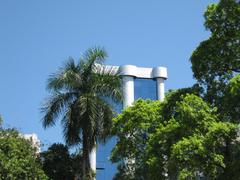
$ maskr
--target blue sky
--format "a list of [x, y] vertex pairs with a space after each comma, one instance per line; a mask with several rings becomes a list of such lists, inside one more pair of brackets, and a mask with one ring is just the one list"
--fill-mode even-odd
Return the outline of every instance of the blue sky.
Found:
[[205, 30], [203, 14], [208, 4], [218, 2], [213, 0], [184, 1], [134, 0], [125, 0], [117, 1], [109, 0], [93, 1], [73, 0], [69, 1], [65, 0], [43, 0], [39, 1], [27, 0], [0, 0], [0, 113], [4, 119], [4, 123], [5, 127], [15, 127], [24, 133], [37, 133], [42, 142], [45, 144], [62, 141], [62, 136], [59, 124], [55, 127], [44, 130], [41, 124], [41, 116], [39, 108], [44, 99], [49, 94], [46, 90], [46, 80], [51, 73], [54, 73], [69, 56], [74, 57], [77, 61], [80, 56], [87, 48], [97, 46], [103, 46], [108, 53], [109, 57], [106, 62], [108, 64], [120, 65], [127, 64], [150, 67], [159, 66], [166, 66], [168, 69], [169, 78], [166, 83], [166, 89], [175, 89], [190, 86], [194, 83], [189, 58], [194, 50], [202, 40], [208, 38], [209, 32]]

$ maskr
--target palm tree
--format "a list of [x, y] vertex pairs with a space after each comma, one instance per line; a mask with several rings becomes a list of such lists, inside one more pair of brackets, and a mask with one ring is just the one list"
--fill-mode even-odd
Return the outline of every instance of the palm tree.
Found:
[[81, 144], [83, 149], [83, 166], [82, 173], [89, 179], [94, 179], [94, 174], [96, 170], [94, 166], [97, 162], [90, 163], [91, 151], [94, 160], [96, 149], [96, 144], [106, 142], [107, 138], [109, 138], [112, 125], [112, 119], [115, 113], [109, 101], [119, 102], [121, 99], [121, 82], [119, 74], [116, 74], [113, 69], [102, 65], [107, 55], [103, 49], [99, 48], [92, 48], [87, 50], [77, 64], [71, 57], [57, 73], [51, 75], [47, 84], [47, 89], [50, 90], [50, 95], [46, 100], [42, 108], [44, 114], [42, 122], [44, 128], [54, 126], [57, 120], [60, 119], [63, 130], [63, 134], [67, 145], [72, 146]]

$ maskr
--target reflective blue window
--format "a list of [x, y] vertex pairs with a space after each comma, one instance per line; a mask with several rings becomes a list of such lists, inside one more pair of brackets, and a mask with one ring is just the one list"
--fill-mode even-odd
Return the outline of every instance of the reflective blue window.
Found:
[[146, 79], [140, 78], [136, 78], [134, 81], [134, 99], [136, 100], [140, 98], [144, 99], [148, 99], [157, 100], [157, 91], [156, 80], [152, 79]]
[[111, 152], [116, 143], [116, 137], [114, 137], [109, 140], [108, 141], [105, 145], [100, 145], [98, 146], [97, 155], [97, 168], [96, 179], [99, 180], [109, 180], [113, 179], [114, 176], [117, 170], [117, 166], [116, 164], [112, 164], [109, 158], [110, 158]]

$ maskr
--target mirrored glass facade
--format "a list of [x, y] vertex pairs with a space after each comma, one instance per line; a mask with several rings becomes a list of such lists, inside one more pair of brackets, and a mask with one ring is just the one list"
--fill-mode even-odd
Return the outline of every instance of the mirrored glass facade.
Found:
[[[114, 175], [115, 174], [117, 169], [117, 165], [116, 164], [112, 164], [110, 160], [109, 160], [111, 152], [111, 151], [115, 145], [117, 140], [114, 136], [104, 145], [100, 145], [98, 146], [97, 155], [97, 172], [96, 179], [99, 180], [109, 180], [113, 179]], [[136, 100], [140, 98], [144, 99], [148, 99], [157, 100], [157, 91], [156, 80], [152, 79], [135, 78], [134, 81], [134, 99]], [[117, 112], [121, 112], [122, 106], [123, 105], [114, 105], [117, 110]]]
[[134, 81], [134, 99], [136, 100], [140, 98], [145, 99], [157, 100], [157, 91], [156, 80], [154, 79], [148, 79], [140, 78], [136, 78]]

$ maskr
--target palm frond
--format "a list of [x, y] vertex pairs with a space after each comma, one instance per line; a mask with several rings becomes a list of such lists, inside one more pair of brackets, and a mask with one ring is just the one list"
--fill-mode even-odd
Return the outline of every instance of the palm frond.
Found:
[[105, 66], [101, 66], [97, 68], [94, 80], [93, 87], [92, 87], [96, 93], [103, 97], [107, 97], [111, 99], [115, 102], [117, 103], [121, 101], [122, 99], [122, 95], [121, 86], [122, 86], [120, 74], [118, 73], [114, 67]]
[[99, 111], [98, 106], [96, 100], [96, 98], [90, 97], [88, 99], [88, 104], [89, 120], [89, 124], [88, 131], [90, 140], [89, 145], [91, 149], [94, 148], [96, 142], [98, 127], [97, 127], [98, 115]]
[[[78, 103], [78, 108], [81, 109], [81, 115], [83, 118], [82, 122], [81, 120], [83, 130], [87, 135], [89, 146], [90, 150], [91, 149], [95, 146], [99, 135], [102, 134], [103, 128], [103, 121], [104, 121], [102, 105], [105, 103], [102, 99], [92, 94], [87, 94], [83, 97], [79, 98]], [[99, 137], [100, 139], [102, 138], [100, 137]]]
[[103, 49], [105, 48], [98, 47], [94, 47], [96, 48], [92, 48], [88, 49], [84, 55], [84, 59], [86, 59], [86, 61], [87, 61], [89, 65], [94, 65], [92, 64], [97, 63], [102, 64], [107, 56], [107, 54], [105, 50]]
[[42, 120], [43, 126], [45, 128], [55, 125], [55, 123], [57, 119], [61, 114], [64, 110], [67, 104], [74, 100], [75, 96], [75, 94], [70, 92], [71, 93], [60, 93], [56, 92], [48, 98], [41, 108], [41, 112], [44, 113], [44, 116]]
[[93, 72], [96, 63], [97, 64], [102, 64], [107, 56], [107, 55], [106, 51], [102, 48], [99, 48], [95, 47], [97, 48], [92, 48], [88, 49], [81, 59], [80, 59], [81, 61], [80, 66], [83, 71], [83, 77], [85, 80], [89, 78]]
[[61, 121], [61, 123], [63, 127], [63, 135], [67, 145], [71, 146], [76, 145], [77, 145], [82, 141], [81, 136], [81, 132], [82, 126], [81, 128], [82, 123], [81, 120], [81, 116], [79, 116], [79, 111], [77, 106], [76, 108], [76, 103], [72, 103], [67, 109], [64, 116], [63, 117]]
[[52, 74], [48, 79], [47, 84], [47, 89], [51, 91], [57, 91], [71, 89], [69, 90], [75, 89], [81, 86], [82, 82], [81, 77], [79, 71], [79, 67], [75, 64], [74, 59], [71, 58], [70, 57], [60, 69], [57, 73]]
[[97, 136], [97, 141], [100, 143], [105, 143], [111, 136], [111, 131], [113, 123], [112, 122], [112, 118], [113, 118], [115, 113], [113, 109], [110, 104], [109, 104], [105, 101], [103, 101], [100, 97], [98, 100], [98, 116], [96, 125], [97, 131], [96, 138]]

